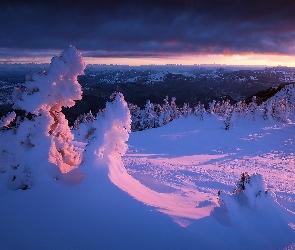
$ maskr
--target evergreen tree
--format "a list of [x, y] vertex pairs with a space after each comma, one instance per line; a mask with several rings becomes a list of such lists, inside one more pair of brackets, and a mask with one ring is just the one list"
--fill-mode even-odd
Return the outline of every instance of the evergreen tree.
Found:
[[219, 109], [219, 115], [224, 117], [225, 116], [226, 116], [231, 112], [232, 108], [232, 107], [229, 100], [224, 101], [223, 99]]
[[72, 129], [77, 130], [81, 123], [90, 123], [94, 121], [95, 119], [95, 118], [92, 113], [91, 110], [89, 112], [85, 114], [85, 112], [83, 115], [79, 115], [75, 121], [74, 122], [74, 127], [73, 125]]
[[257, 116], [259, 113], [259, 106], [257, 104], [256, 96], [254, 96], [252, 97], [252, 101], [248, 106], [248, 115], [249, 119], [253, 120], [254, 121], [256, 120]]
[[[66, 173], [78, 167], [82, 160], [82, 153], [71, 143], [74, 137], [70, 130], [68, 123], [64, 115], [61, 111], [63, 107], [70, 107], [74, 105], [76, 100], [82, 99], [82, 92], [81, 87], [77, 80], [77, 76], [84, 73], [85, 64], [80, 53], [73, 47], [71, 46], [58, 56], [53, 57], [48, 72], [35, 73], [31, 73], [26, 76], [25, 86], [24, 90], [16, 89], [13, 94], [14, 109], [21, 109], [26, 112], [25, 117], [17, 118], [17, 126], [10, 142], [16, 146], [5, 149], [5, 145], [1, 146], [6, 155], [0, 154], [1, 161], [6, 163], [13, 162], [12, 166], [6, 165], [6, 169], [9, 174], [8, 186], [13, 189], [25, 189], [30, 188], [34, 181], [34, 176], [43, 168], [55, 178], [59, 178], [62, 173]], [[32, 158], [40, 159], [40, 165], [30, 163]], [[9, 117], [12, 119], [15, 115]]]
[[202, 121], [204, 118], [204, 114], [205, 116], [206, 111], [204, 107], [204, 105], [199, 102], [198, 102], [197, 106], [195, 106], [194, 110], [194, 114]]
[[215, 114], [215, 106], [216, 102], [214, 99], [213, 101], [209, 103], [208, 114]]
[[140, 126], [140, 130], [146, 130], [144, 129], [154, 128], [156, 123], [157, 118], [156, 114], [154, 110], [154, 106], [153, 103], [150, 102], [150, 100], [147, 100], [144, 110], [142, 112]]
[[181, 114], [186, 117], [192, 114], [192, 109], [189, 105], [188, 103], [184, 103], [182, 109], [181, 110]]
[[273, 105], [273, 101], [271, 100], [269, 100], [261, 104], [262, 112], [262, 118], [265, 120], [272, 119]]
[[138, 106], [131, 103], [128, 103], [128, 107], [130, 111], [132, 121], [131, 125], [131, 129], [132, 131], [136, 131], [141, 130], [141, 126], [140, 124], [142, 117], [141, 118], [142, 113], [139, 106], [138, 108]]
[[106, 102], [106, 108], [102, 111], [98, 113], [96, 118], [91, 124], [89, 128], [88, 136], [86, 139], [88, 142], [85, 153], [85, 160], [98, 159], [107, 160], [108, 162], [108, 157], [115, 156], [119, 156], [125, 154], [127, 150], [127, 146], [125, 142], [128, 140], [129, 134], [131, 131], [131, 117], [129, 109], [122, 93], [116, 93], [113, 97], [111, 102]]
[[226, 130], [230, 130], [233, 126], [233, 122], [234, 112], [232, 109], [227, 115], [224, 121], [223, 120], [224, 125], [224, 129]]
[[167, 97], [163, 100], [164, 102], [164, 104], [162, 106], [162, 111], [160, 115], [160, 118], [159, 119], [163, 121], [163, 125], [164, 125], [170, 122], [171, 120], [171, 108], [169, 103], [168, 96], [165, 96]]
[[219, 100], [215, 105], [214, 109], [214, 113], [220, 116], [222, 115], [221, 112], [221, 104]]
[[176, 102], [176, 98], [174, 97], [172, 97], [170, 108], [171, 111], [170, 112], [171, 121], [172, 120], [179, 118], [181, 115], [181, 113], [178, 107], [177, 106], [175, 100]]

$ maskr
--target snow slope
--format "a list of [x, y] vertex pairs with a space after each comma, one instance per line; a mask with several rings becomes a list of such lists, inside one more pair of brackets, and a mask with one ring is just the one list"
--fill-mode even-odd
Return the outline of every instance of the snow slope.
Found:
[[[83, 163], [79, 168], [63, 176], [61, 180], [46, 179], [39, 181], [30, 189], [13, 191], [5, 187], [6, 177], [5, 173], [0, 174], [0, 249], [295, 249], [295, 124], [291, 122], [285, 124], [272, 121], [237, 121], [233, 129], [227, 131], [222, 129], [223, 123], [218, 117], [208, 115], [202, 122], [195, 116], [179, 118], [160, 128], [131, 133], [128, 141], [129, 149], [126, 155], [121, 158], [111, 154], [107, 160]], [[267, 190], [262, 196], [232, 195], [242, 172], [258, 173], [263, 176]], [[218, 190], [222, 190], [222, 194], [218, 197]], [[83, 143], [75, 142], [82, 147]], [[295, 122], [294, 116], [290, 119]]]

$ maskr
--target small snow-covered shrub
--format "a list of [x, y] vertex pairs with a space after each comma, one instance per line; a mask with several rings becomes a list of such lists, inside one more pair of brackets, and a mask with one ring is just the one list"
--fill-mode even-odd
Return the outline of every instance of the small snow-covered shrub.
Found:
[[274, 199], [271, 192], [267, 190], [266, 185], [262, 177], [262, 175], [258, 174], [254, 174], [250, 176], [247, 172], [242, 173], [233, 194], [230, 195], [219, 191], [219, 201], [220, 205], [225, 205], [229, 211], [230, 210], [235, 207], [244, 206], [242, 207], [247, 207], [250, 209], [259, 209], [274, 202]]
[[226, 130], [230, 130], [233, 126], [233, 124], [234, 114], [232, 110], [227, 116], [226, 114], [226, 117], [224, 121], [223, 122], [225, 131]]
[[16, 118], [16, 114], [14, 111], [9, 113], [8, 114], [0, 119], [0, 129], [4, 127], [8, 127], [12, 121]]

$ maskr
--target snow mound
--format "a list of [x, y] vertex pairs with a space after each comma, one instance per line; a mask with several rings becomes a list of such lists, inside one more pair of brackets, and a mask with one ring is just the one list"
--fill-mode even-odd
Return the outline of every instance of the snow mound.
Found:
[[250, 177], [246, 172], [241, 174], [241, 178], [237, 183], [237, 187], [232, 195], [219, 191], [219, 202], [221, 206], [225, 205], [227, 210], [230, 211], [238, 206], [246, 207], [253, 210], [258, 209], [262, 209], [267, 206], [271, 206], [275, 203], [274, 194], [266, 189], [266, 185], [261, 174], [254, 174]]
[[[237, 182], [237, 186], [232, 195], [221, 191], [218, 192], [219, 204], [220, 206], [215, 208], [211, 213], [212, 217], [216, 219], [222, 226], [233, 228], [239, 228], [240, 233], [244, 234], [244, 244], [248, 244], [250, 246], [256, 247], [260, 244], [269, 249], [280, 249], [280, 242], [292, 242], [294, 232], [289, 221], [294, 221], [294, 216], [286, 210], [277, 202], [275, 193], [267, 189], [264, 180], [260, 174], [249, 175], [246, 172], [241, 174], [241, 179]], [[284, 235], [278, 235], [277, 233], [279, 229], [284, 231]]]

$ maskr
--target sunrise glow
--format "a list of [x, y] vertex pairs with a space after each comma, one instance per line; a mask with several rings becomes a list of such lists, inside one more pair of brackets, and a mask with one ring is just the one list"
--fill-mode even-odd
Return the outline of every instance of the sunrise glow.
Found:
[[179, 56], [161, 57], [155, 58], [151, 57], [139, 58], [96, 58], [86, 57], [85, 60], [87, 64], [109, 64], [128, 65], [132, 66], [143, 65], [158, 64], [156, 65], [175, 64], [189, 65], [202, 64], [223, 64], [227, 65], [264, 66], [279, 66], [277, 65], [293, 67], [295, 66], [295, 56], [287, 55], [269, 55], [259, 54], [225, 55], [212, 55], [199, 55], [187, 56], [189, 55]]
[[[191, 54], [185, 53], [164, 53], [159, 52], [156, 56], [153, 52], [152, 55], [146, 54], [146, 56], [139, 52], [138, 53], [134, 53], [130, 56], [125, 56], [117, 52], [86, 51], [80, 50], [85, 60], [86, 64], [105, 64], [109, 65], [111, 64], [135, 66], [142, 65], [161, 65], [174, 64], [191, 65], [206, 64], [250, 66], [282, 66], [295, 67], [295, 55], [291, 55], [274, 53], [270, 54], [260, 53], [241, 53], [237, 54], [231, 53], [210, 54], [196, 53]], [[28, 50], [24, 51], [20, 50], [0, 49], [0, 63], [48, 63], [53, 55], [59, 56], [59, 50]]]

